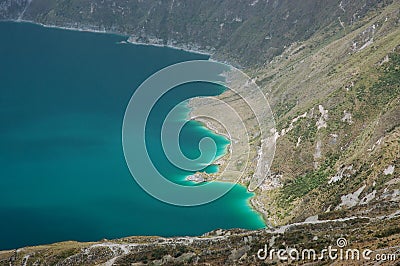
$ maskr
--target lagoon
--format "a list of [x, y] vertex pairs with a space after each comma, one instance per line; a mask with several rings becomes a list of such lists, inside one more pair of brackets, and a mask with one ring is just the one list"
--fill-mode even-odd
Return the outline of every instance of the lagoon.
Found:
[[[92, 241], [135, 235], [149, 235], [172, 236], [197, 235], [219, 228], [236, 228], [257, 229], [265, 227], [259, 214], [250, 208], [248, 201], [252, 195], [243, 186], [237, 185], [226, 195], [214, 202], [196, 207], [179, 207], [166, 204], [151, 197], [139, 187], [131, 176], [124, 159], [121, 136], [124, 111], [135, 89], [147, 78], [158, 70], [175, 63], [191, 60], [208, 60], [208, 56], [169, 48], [129, 44], [123, 43], [127, 37], [117, 35], [74, 31], [44, 27], [28, 23], [0, 22], [0, 114], [0, 224], [0, 250], [69, 240]], [[192, 173], [178, 169], [170, 164], [163, 153], [159, 138], [160, 126], [164, 117], [171, 108], [188, 98], [198, 96], [199, 86], [203, 96], [220, 94], [223, 90], [216, 86], [200, 84], [188, 84], [177, 88], [163, 98], [151, 117], [151, 127], [148, 132], [150, 154], [160, 170], [172, 181], [182, 183]], [[219, 156], [224, 153], [228, 142], [224, 137], [215, 134], [195, 121], [190, 121], [184, 128], [180, 139], [183, 151], [189, 158], [198, 156], [198, 141], [204, 137], [212, 137], [217, 144]], [[181, 115], [175, 119], [185, 119], [188, 109], [183, 103]], [[215, 182], [215, 186], [229, 185]], [[214, 166], [206, 171], [216, 171]]]

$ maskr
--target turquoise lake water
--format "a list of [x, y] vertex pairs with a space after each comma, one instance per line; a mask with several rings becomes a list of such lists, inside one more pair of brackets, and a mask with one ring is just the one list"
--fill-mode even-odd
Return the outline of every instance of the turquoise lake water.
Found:
[[[163, 203], [146, 194], [135, 182], [131, 176], [124, 159], [121, 136], [124, 111], [135, 89], [153, 73], [171, 64], [191, 60], [208, 60], [207, 56], [168, 48], [125, 44], [119, 44], [125, 37], [116, 35], [52, 29], [26, 23], [0, 22], [0, 169], [0, 250], [67, 240], [90, 241], [136, 235], [152, 235], [171, 236], [198, 235], [217, 228], [240, 228], [255, 229], [265, 227], [261, 217], [247, 205], [251, 195], [244, 187], [237, 185], [227, 194], [218, 200], [199, 207], [178, 207]], [[184, 178], [191, 173], [180, 170], [169, 163], [163, 153], [159, 136], [161, 122], [169, 110], [183, 100], [200, 95], [216, 95], [224, 90], [216, 86], [194, 83], [178, 87], [161, 99], [150, 117], [146, 141], [151, 155], [159, 170], [175, 183], [185, 183]], [[229, 142], [223, 137], [216, 135], [192, 120], [185, 126], [180, 139], [183, 151], [189, 157], [195, 158], [198, 154], [198, 141], [205, 136], [212, 137], [218, 145], [218, 153], [223, 154]], [[189, 109], [181, 104], [182, 114], [176, 119], [184, 119]], [[216, 183], [212, 186], [227, 186], [230, 184]], [[217, 167], [210, 167], [207, 171], [215, 171]]]

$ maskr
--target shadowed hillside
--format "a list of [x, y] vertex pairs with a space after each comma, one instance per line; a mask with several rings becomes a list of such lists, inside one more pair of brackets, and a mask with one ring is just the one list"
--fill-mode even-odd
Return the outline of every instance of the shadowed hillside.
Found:
[[265, 64], [294, 42], [306, 40], [319, 30], [337, 29], [340, 24], [352, 25], [364, 17], [366, 13], [386, 5], [391, 2], [386, 0], [336, 1], [327, 0], [321, 1], [308, 0], [302, 1], [293, 1], [289, 0], [279, 1], [256, 0], [252, 1], [234, 0], [217, 1], [213, 0], [193, 0], [139, 1], [135, 0], [105, 1], [71, 0], [20, 0], [18, 1], [7, 1], [0, 5], [0, 17], [12, 19], [20, 18], [50, 25], [87, 28], [117, 32], [133, 36], [140, 42], [167, 44], [215, 52], [217, 58], [244, 65]]

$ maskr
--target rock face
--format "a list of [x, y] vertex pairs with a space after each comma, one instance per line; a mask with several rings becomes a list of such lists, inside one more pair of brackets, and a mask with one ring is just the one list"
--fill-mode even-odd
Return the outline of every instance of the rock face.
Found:
[[[262, 213], [272, 229], [268, 231], [218, 230], [201, 237], [181, 238], [135, 237], [98, 243], [82, 243], [70, 242], [0, 253], [0, 264], [87, 265], [103, 263], [107, 265], [146, 264], [251, 265], [262, 264], [256, 253], [267, 244], [269, 248], [290, 245], [322, 248], [334, 243], [339, 236], [350, 240], [349, 246], [365, 247], [387, 253], [398, 253], [400, 202], [400, 130], [399, 126], [400, 110], [400, 0], [380, 1], [376, 0], [356, 1], [235, 1], [182, 1], [60, 1], [33, 0], [29, 6], [27, 1], [7, 1], [0, 3], [0, 17], [10, 19], [25, 19], [52, 25], [114, 31], [131, 35], [135, 41], [170, 45], [212, 52], [214, 58], [242, 64], [246, 73], [253, 78], [267, 96], [275, 116], [276, 126], [271, 134], [276, 141], [276, 154], [270, 172], [255, 191], [256, 195], [251, 201], [253, 206]], [[254, 134], [252, 159], [257, 160], [257, 146], [262, 141]], [[246, 185], [250, 183], [255, 163], [248, 173]], [[393, 260], [381, 264], [394, 265]], [[366, 260], [365, 265], [374, 263]]]
[[[304, 221], [308, 217], [326, 213], [336, 218], [342, 210], [351, 215], [358, 206], [363, 205], [380, 209], [379, 205], [390, 197], [394, 203], [398, 198], [390, 196], [398, 189], [400, 146], [398, 140], [400, 135], [399, 122], [400, 112], [399, 103], [400, 89], [399, 70], [400, 60], [399, 1], [395, 1], [390, 6], [380, 9], [382, 13], [371, 12], [358, 27], [348, 26], [334, 41], [327, 41], [324, 34], [316, 34], [306, 41], [293, 44], [264, 68], [254, 71], [258, 84], [268, 93], [277, 124], [277, 147], [272, 169], [275, 177], [279, 173], [281, 186], [276, 189], [267, 183], [262, 185], [255, 198], [265, 215], [273, 225]], [[357, 42], [361, 47], [372, 38], [374, 43], [360, 50], [353, 50], [353, 43]]]
[[0, 19], [21, 19], [24, 12], [29, 5], [31, 1], [32, 0], [5, 0], [0, 2]]
[[167, 44], [187, 48], [212, 52], [216, 51], [216, 56], [221, 59], [228, 59], [232, 63], [238, 63], [242, 65], [262, 65], [268, 62], [274, 57], [282, 53], [286, 46], [290, 46], [293, 42], [306, 40], [316, 32], [332, 25], [341, 27], [338, 18], [345, 27], [357, 23], [368, 11], [381, 5], [385, 5], [391, 1], [381, 0], [337, 1], [326, 0], [320, 1], [311, 0], [301, 1], [284, 0], [280, 1], [274, 1], [262, 0], [258, 1], [226, 0], [219, 1], [209, 0], [165, 0], [161, 1], [151, 0], [142, 1], [132, 0], [101, 1], [33, 0], [28, 9], [24, 12], [28, 0], [8, 0], [3, 4], [5, 12], [0, 12], [0, 18], [9, 18], [30, 20], [46, 24], [73, 27], [77, 27], [120, 32], [133, 36], [132, 40], [160, 44]]

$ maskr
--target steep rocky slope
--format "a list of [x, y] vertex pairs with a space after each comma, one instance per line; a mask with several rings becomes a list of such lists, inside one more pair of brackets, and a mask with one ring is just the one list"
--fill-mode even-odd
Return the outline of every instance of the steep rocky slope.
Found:
[[[399, 160], [399, 127], [400, 119], [399, 96], [400, 91], [399, 54], [400, 37], [399, 26], [399, 7], [398, 2], [378, 13], [373, 12], [362, 21], [362, 26], [355, 29], [351, 26], [344, 28], [339, 39], [328, 42], [324, 34], [317, 34], [305, 42], [295, 43], [266, 67], [253, 72], [258, 76], [258, 81], [270, 96], [273, 109], [277, 119], [277, 151], [272, 169], [274, 173], [263, 187], [255, 200], [265, 207], [266, 215], [276, 224], [302, 220], [317, 213], [328, 213], [342, 212], [346, 209], [360, 205], [374, 205], [391, 198], [384, 198], [385, 193], [398, 194]], [[358, 195], [351, 196], [356, 190]]]
[[[400, 1], [189, 1], [55, 1], [35, 0], [31, 1], [4, 1], [0, 6], [0, 17], [11, 19], [20, 18], [53, 25], [115, 31], [132, 35], [139, 42], [162, 43], [214, 52], [213, 57], [241, 64], [246, 72], [253, 77], [269, 98], [276, 122], [277, 149], [271, 173], [259, 189], [252, 201], [253, 206], [260, 211], [273, 229], [257, 231], [216, 231], [198, 238], [178, 238], [136, 237], [96, 243], [79, 243], [71, 242], [0, 253], [0, 263], [20, 265], [26, 263], [72, 265], [104, 263], [125, 265], [130, 263], [181, 264], [260, 264], [256, 252], [266, 244], [277, 249], [281, 246], [322, 248], [335, 242], [338, 237], [345, 237], [352, 248], [368, 248], [382, 252], [399, 254], [400, 176]], [[318, 263], [329, 264], [329, 259]], [[346, 265], [350, 262], [337, 262]], [[392, 261], [386, 265], [396, 264]]]
[[391, 2], [386, 0], [334, 1], [329, 0], [319, 1], [310, 0], [298, 1], [256, 0], [252, 1], [240, 0], [204, 0], [200, 1], [192, 0], [139, 1], [135, 0], [101, 1], [75, 0], [23, 0], [15, 1], [9, 0], [0, 5], [0, 18], [31, 20], [42, 24], [85, 28], [118, 32], [133, 36], [137, 41], [189, 47], [207, 51], [214, 51], [219, 59], [228, 59], [230, 63], [238, 63], [244, 65], [263, 64], [282, 52], [285, 46], [289, 46], [293, 42], [307, 39], [319, 30], [342, 23], [347, 25], [356, 23], [369, 11], [385, 6]]

